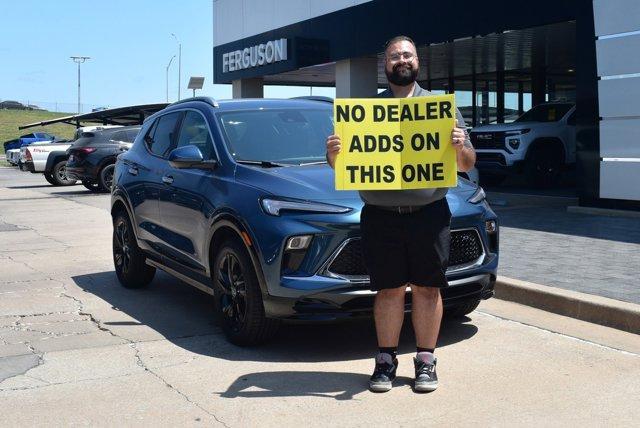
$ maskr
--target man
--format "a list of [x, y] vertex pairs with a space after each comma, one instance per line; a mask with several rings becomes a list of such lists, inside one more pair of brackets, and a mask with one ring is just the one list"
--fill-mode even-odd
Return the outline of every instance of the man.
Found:
[[[390, 390], [398, 368], [397, 350], [404, 314], [406, 287], [410, 286], [412, 294], [412, 321], [416, 337], [417, 353], [414, 359], [416, 392], [434, 391], [437, 387], [436, 360], [434, 354], [443, 311], [440, 289], [447, 286], [446, 271], [449, 255], [451, 214], [445, 197], [448, 188], [432, 189], [361, 191], [360, 195], [365, 204], [361, 214], [361, 228], [363, 252], [371, 282], [371, 289], [377, 292], [374, 305], [374, 315], [379, 351], [375, 359], [375, 368], [370, 380], [370, 391], [383, 392]], [[416, 83], [419, 65], [415, 43], [407, 36], [396, 36], [385, 44], [385, 71], [390, 87], [378, 97], [397, 98], [432, 95]], [[466, 172], [473, 168], [475, 156], [462, 115], [457, 111], [457, 124], [451, 134], [452, 144], [455, 149], [458, 170]], [[332, 169], [342, 145], [339, 136], [332, 135], [327, 138], [327, 160]]]

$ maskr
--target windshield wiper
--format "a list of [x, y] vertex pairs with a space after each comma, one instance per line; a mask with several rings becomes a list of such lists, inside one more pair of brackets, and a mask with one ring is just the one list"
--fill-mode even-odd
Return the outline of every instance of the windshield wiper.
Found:
[[304, 163], [299, 164], [299, 166], [314, 165], [325, 164], [328, 162], [325, 160], [323, 161], [319, 161]]
[[241, 164], [256, 165], [260, 166], [264, 168], [282, 167], [289, 166], [289, 165], [282, 164], [264, 160], [260, 161], [252, 160], [236, 160], [236, 162]]

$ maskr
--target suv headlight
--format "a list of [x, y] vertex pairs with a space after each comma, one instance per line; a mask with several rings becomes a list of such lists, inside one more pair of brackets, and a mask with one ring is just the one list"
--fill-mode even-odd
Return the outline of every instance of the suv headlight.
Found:
[[280, 210], [305, 212], [326, 213], [346, 213], [352, 211], [351, 208], [317, 202], [314, 202], [268, 198], [263, 198], [261, 201], [261, 205], [266, 214], [276, 216], [280, 216]]
[[483, 189], [482, 187], [478, 187], [476, 191], [474, 193], [467, 201], [473, 204], [477, 204], [485, 200], [486, 198], [486, 194]]
[[525, 134], [531, 131], [530, 127], [525, 129], [522, 129], [506, 131], [505, 134], [505, 136], [515, 136]]

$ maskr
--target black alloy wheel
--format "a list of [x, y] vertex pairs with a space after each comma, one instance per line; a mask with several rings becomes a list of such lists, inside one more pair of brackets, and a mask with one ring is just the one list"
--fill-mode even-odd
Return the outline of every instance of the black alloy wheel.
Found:
[[115, 164], [109, 164], [101, 169], [98, 179], [98, 183], [101, 191], [106, 192], [110, 192], [112, 187], [115, 168]]
[[224, 256], [220, 259], [218, 267], [218, 282], [221, 291], [220, 298], [220, 308], [225, 320], [231, 329], [235, 332], [240, 331], [245, 320], [247, 307], [246, 297], [246, 284], [243, 272], [237, 257], [233, 252], [225, 252]]
[[140, 288], [149, 284], [153, 279], [155, 272], [155, 268], [146, 264], [146, 258], [138, 246], [128, 217], [125, 213], [121, 212], [115, 216], [112, 244], [114, 264], [117, 277], [122, 285], [127, 288]]
[[262, 296], [256, 273], [250, 258], [242, 243], [235, 239], [231, 239], [222, 243], [216, 253], [214, 262], [212, 266], [212, 275], [216, 308], [216, 314], [222, 324], [222, 328], [228, 340], [233, 343], [240, 346], [248, 346], [260, 344], [271, 338], [276, 332], [279, 324], [277, 320], [266, 318], [263, 305]]
[[63, 160], [56, 163], [53, 168], [51, 176], [53, 181], [54, 181], [55, 185], [62, 186], [67, 186], [76, 184], [77, 180], [67, 177], [66, 172], [66, 165], [67, 161]]

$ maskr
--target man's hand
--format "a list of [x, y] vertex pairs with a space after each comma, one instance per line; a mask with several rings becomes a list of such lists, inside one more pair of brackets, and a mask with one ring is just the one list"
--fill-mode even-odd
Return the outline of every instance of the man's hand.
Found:
[[326, 156], [328, 164], [333, 168], [334, 168], [336, 158], [341, 149], [341, 141], [339, 136], [335, 135], [331, 135], [327, 137], [326, 146]]
[[465, 129], [458, 127], [459, 123], [456, 119], [456, 127], [453, 128], [452, 133], [452, 144], [456, 151], [456, 156], [457, 166], [459, 171], [466, 172], [470, 170], [474, 167], [476, 159], [476, 155], [472, 145], [467, 140], [467, 135]]
[[453, 128], [452, 133], [452, 146], [456, 149], [456, 153], [460, 153], [463, 149], [466, 138], [465, 130], [461, 128], [457, 127], [459, 122], [456, 120], [456, 127]]

